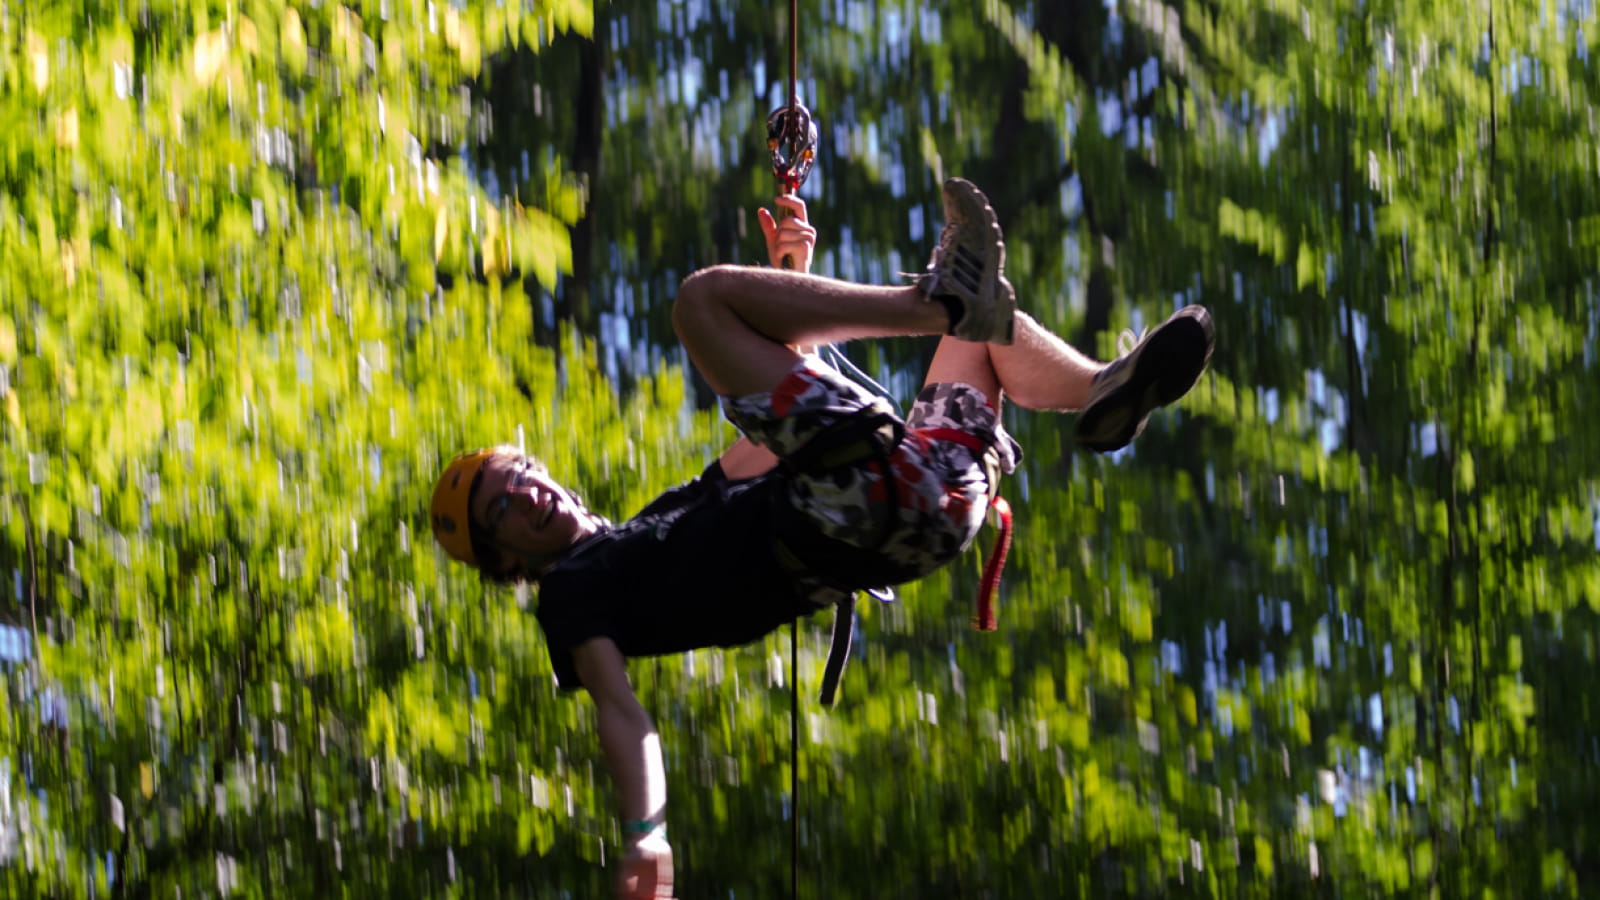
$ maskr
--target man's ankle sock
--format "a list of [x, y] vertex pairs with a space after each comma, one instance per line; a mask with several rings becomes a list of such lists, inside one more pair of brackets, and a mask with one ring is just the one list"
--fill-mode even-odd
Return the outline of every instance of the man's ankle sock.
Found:
[[929, 299], [940, 303], [946, 310], [949, 324], [946, 334], [954, 334], [957, 322], [959, 322], [964, 312], [964, 307], [959, 298], [952, 295], [937, 294], [929, 295]]

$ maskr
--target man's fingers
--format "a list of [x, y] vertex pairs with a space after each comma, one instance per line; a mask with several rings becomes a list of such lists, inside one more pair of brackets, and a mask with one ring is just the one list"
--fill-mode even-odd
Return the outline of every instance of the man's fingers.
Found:
[[788, 210], [791, 215], [803, 222], [807, 221], [807, 208], [805, 202], [798, 195], [790, 194], [782, 194], [775, 198], [774, 203]]
[[758, 221], [768, 243], [771, 244], [775, 239], [778, 225], [770, 211], [763, 207], [758, 207], [757, 212]]
[[779, 227], [784, 233], [784, 240], [814, 240], [817, 233], [816, 229], [800, 220], [791, 218], [782, 223]]

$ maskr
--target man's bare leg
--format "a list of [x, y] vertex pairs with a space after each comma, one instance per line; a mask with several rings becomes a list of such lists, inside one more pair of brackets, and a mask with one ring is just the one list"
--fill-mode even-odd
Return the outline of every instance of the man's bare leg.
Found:
[[1091, 380], [1105, 365], [1085, 356], [1020, 310], [1015, 315], [1015, 339], [1011, 345], [977, 344], [947, 338], [939, 345], [927, 373], [925, 383], [961, 382], [980, 388], [995, 408], [999, 410], [1001, 395], [1024, 408], [1035, 410], [1074, 410], [1082, 408], [1089, 396]]
[[942, 188], [946, 224], [927, 268], [913, 287], [872, 287], [776, 269], [720, 266], [694, 273], [684, 282], [674, 309], [674, 326], [696, 366], [718, 394], [732, 396], [769, 391], [777, 386], [801, 357], [794, 347], [836, 343], [859, 338], [951, 334], [974, 342], [1012, 343], [1015, 293], [1003, 275], [1004, 243], [994, 211], [980, 190], [963, 179], [952, 178]]
[[[995, 346], [962, 341], [946, 336], [939, 342], [924, 378], [924, 385], [960, 382], [971, 386], [982, 392], [990, 405], [997, 411], [1001, 408], [1002, 394], [1002, 383], [993, 362], [992, 352]], [[1022, 346], [1022, 332], [1019, 326], [1015, 346]], [[1021, 327], [1023, 316], [1019, 312], [1016, 324]]]
[[942, 334], [950, 327], [948, 312], [913, 286], [887, 287], [868, 286], [781, 270], [727, 265], [703, 269], [690, 276], [681, 286], [673, 314], [675, 329], [697, 368], [720, 396], [738, 396], [772, 390], [788, 375], [800, 357], [793, 345], [826, 344], [865, 338]]
[[1089, 358], [1028, 315], [1019, 312], [1015, 318], [1016, 341], [1011, 345], [988, 345], [991, 361], [1008, 399], [1024, 408], [1034, 410], [1074, 411], [1084, 408], [1089, 398], [1092, 379], [1105, 367], [1104, 363]]
[[[790, 372], [799, 357], [791, 344], [835, 343], [862, 338], [940, 334], [949, 326], [947, 313], [914, 288], [869, 286], [779, 270], [721, 265], [698, 272], [684, 282], [674, 312], [674, 323], [695, 364], [719, 395], [739, 395], [771, 390]], [[972, 343], [949, 337], [942, 341], [927, 374], [927, 383], [959, 381], [979, 387], [994, 404], [1000, 392], [1023, 408], [1038, 410], [1077, 410], [1088, 400], [1091, 380], [1105, 365], [1089, 358], [1023, 312], [1015, 313], [1015, 341], [1009, 345]]]

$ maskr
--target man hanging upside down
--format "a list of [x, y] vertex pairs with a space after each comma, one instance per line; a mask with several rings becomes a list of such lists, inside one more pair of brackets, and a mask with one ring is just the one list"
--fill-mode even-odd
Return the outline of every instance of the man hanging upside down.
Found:
[[[560, 686], [585, 689], [596, 703], [600, 736], [628, 840], [619, 897], [671, 897], [672, 859], [665, 831], [666, 791], [659, 737], [626, 676], [626, 659], [753, 643], [782, 625], [868, 589], [915, 580], [953, 560], [969, 546], [983, 523], [1000, 472], [1013, 471], [1021, 451], [998, 421], [1002, 398], [1035, 410], [1080, 410], [1078, 441], [1103, 453], [1129, 444], [1154, 408], [1175, 402], [1195, 384], [1213, 351], [1213, 323], [1203, 307], [1182, 308], [1110, 365], [1091, 361], [1016, 308], [1012, 287], [1003, 275], [1004, 244], [994, 212], [977, 187], [955, 178], [944, 185], [945, 227], [926, 271], [909, 287], [865, 286], [807, 274], [816, 236], [797, 197], [776, 201], [796, 214], [781, 223], [759, 211], [772, 261], [791, 256], [799, 271], [727, 265], [700, 270], [683, 281], [674, 310], [674, 326], [696, 367], [722, 399], [725, 413], [744, 436], [695, 480], [663, 494], [632, 518], [616, 524], [591, 512], [534, 459], [504, 447], [464, 454], [448, 464], [434, 491], [430, 516], [436, 538], [448, 553], [496, 581], [538, 583], [538, 617]], [[797, 348], [869, 338], [943, 334], [920, 393], [903, 421], [886, 402]]]

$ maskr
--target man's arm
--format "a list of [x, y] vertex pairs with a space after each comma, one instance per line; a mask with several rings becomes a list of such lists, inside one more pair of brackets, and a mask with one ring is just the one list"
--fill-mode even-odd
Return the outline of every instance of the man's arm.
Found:
[[650, 717], [640, 704], [627, 677], [624, 658], [612, 640], [603, 637], [589, 640], [573, 652], [575, 667], [582, 683], [597, 705], [601, 745], [618, 794], [619, 812], [624, 822], [651, 821], [664, 823], [666, 791], [659, 737]]
[[659, 736], [650, 717], [639, 702], [627, 677], [624, 657], [611, 639], [602, 637], [589, 640], [573, 651], [574, 668], [596, 704], [601, 748], [614, 783], [627, 846], [617, 892], [621, 898], [671, 898], [673, 880], [671, 851], [665, 835], [666, 785]]

